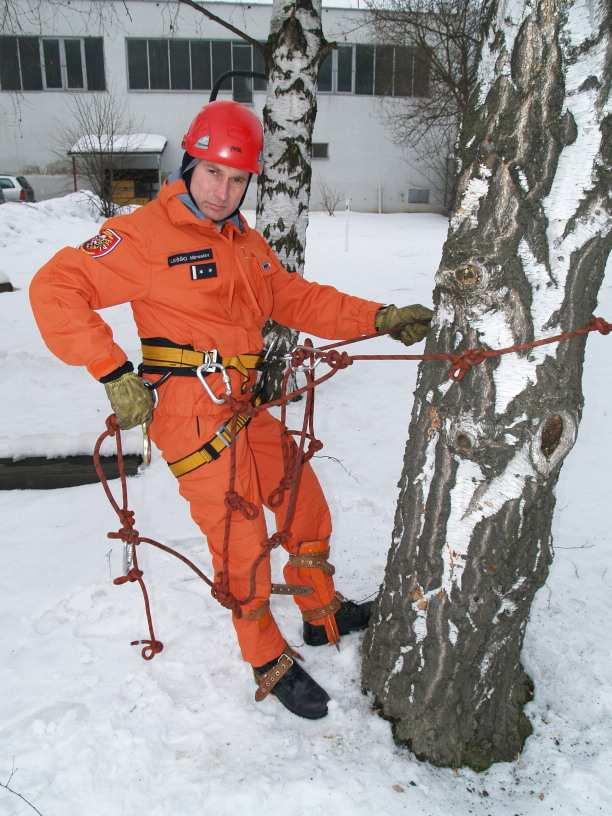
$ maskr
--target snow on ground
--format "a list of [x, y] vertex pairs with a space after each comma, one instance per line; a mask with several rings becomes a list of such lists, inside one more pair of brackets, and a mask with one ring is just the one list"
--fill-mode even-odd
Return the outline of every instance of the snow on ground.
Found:
[[[426, 816], [510, 816], [611, 814], [612, 668], [608, 620], [612, 582], [612, 556], [607, 525], [610, 496], [605, 471], [612, 449], [607, 388], [610, 338], [589, 337], [585, 370], [586, 406], [577, 444], [561, 473], [555, 528], [556, 556], [547, 585], [537, 596], [525, 642], [524, 661], [536, 684], [536, 697], [527, 709], [535, 729], [520, 759], [480, 774], [431, 768], [394, 745], [388, 724], [370, 711], [370, 700], [360, 693], [359, 636], [343, 639], [341, 651], [301, 647], [309, 670], [333, 697], [328, 718], [314, 723], [293, 717], [272, 698], [256, 705], [249, 667], [240, 660], [227, 612], [211, 600], [204, 585], [169, 555], [141, 548], [140, 558], [151, 593], [155, 624], [166, 649], [149, 663], [129, 641], [146, 635], [140, 592], [131, 584], [115, 588], [110, 579], [121, 573], [121, 546], [111, 545], [105, 533], [118, 525], [98, 485], [51, 491], [0, 492], [3, 550], [0, 577], [0, 780], [24, 795], [46, 816], [189, 816], [286, 812], [299, 816], [324, 811], [346, 816], [417, 813]], [[82, 196], [77, 194], [35, 205], [6, 205], [0, 208], [0, 273], [8, 276], [19, 291], [0, 295], [1, 357], [0, 456], [89, 452], [108, 412], [101, 389], [85, 372], [59, 364], [42, 346], [28, 309], [26, 291], [32, 273], [60, 246], [81, 242], [98, 230]], [[412, 363], [356, 363], [319, 390], [317, 429], [326, 446], [314, 462], [328, 495], [335, 521], [334, 554], [339, 590], [359, 600], [375, 592], [382, 576], [391, 530], [416, 371]], [[428, 302], [447, 222], [435, 215], [350, 215], [349, 252], [345, 252], [345, 218], [314, 213], [309, 227], [307, 275], [361, 295], [395, 303]], [[209, 570], [208, 554], [166, 467], [157, 457], [149, 470], [129, 481], [130, 500], [140, 532], [175, 546]], [[300, 623], [290, 598], [274, 601], [279, 621], [291, 644], [301, 646]], [[137, 344], [128, 308], [107, 311], [118, 338], [134, 358]], [[0, 787], [0, 816], [25, 816], [35, 811], [24, 801]], [[610, 278], [604, 283], [598, 312], [610, 320], [612, 309]], [[384, 338], [363, 346], [370, 352], [398, 351], [392, 340]], [[139, 450], [139, 434], [126, 433], [128, 449]], [[281, 559], [275, 552], [275, 575], [280, 575]]]

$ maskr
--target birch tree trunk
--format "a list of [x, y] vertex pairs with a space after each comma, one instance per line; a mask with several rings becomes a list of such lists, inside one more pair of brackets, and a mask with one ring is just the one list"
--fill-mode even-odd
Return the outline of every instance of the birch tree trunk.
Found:
[[[533, 687], [519, 660], [532, 599], [546, 578], [552, 557], [551, 524], [555, 501], [554, 490], [563, 460], [575, 442], [583, 401], [581, 386], [585, 337], [487, 361], [471, 370], [462, 382], [449, 382], [444, 363], [421, 365], [401, 479], [392, 543], [382, 587], [364, 647], [363, 686], [372, 691], [381, 714], [392, 722], [395, 739], [433, 764], [482, 770], [494, 762], [515, 759], [532, 729], [523, 709]], [[611, 245], [609, 200], [610, 170], [610, 20], [606, 0], [499, 0], [493, 7], [481, 59], [479, 94], [463, 124], [460, 148], [459, 204], [452, 217], [434, 292], [436, 312], [426, 351], [460, 351], [470, 347], [503, 347], [585, 325], [593, 313]]]
[[[288, 270], [303, 275], [311, 182], [311, 156], [312, 134], [317, 111], [316, 86], [319, 64], [330, 48], [323, 35], [321, 20], [321, 0], [274, 0], [270, 34], [267, 45], [268, 81], [267, 99], [263, 114], [265, 139], [263, 172], [259, 177], [256, 227], [263, 234]], [[295, 343], [298, 333], [270, 322], [265, 329], [267, 340], [276, 339], [274, 358], [280, 361]], [[278, 393], [283, 365], [277, 365], [270, 368], [267, 391], [268, 396]]]

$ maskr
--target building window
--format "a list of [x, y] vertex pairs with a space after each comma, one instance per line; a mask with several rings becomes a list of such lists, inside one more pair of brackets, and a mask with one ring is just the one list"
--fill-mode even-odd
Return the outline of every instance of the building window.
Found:
[[325, 159], [329, 158], [329, 143], [320, 143], [312, 142], [312, 159]]
[[[128, 82], [130, 90], [210, 90], [217, 79], [226, 72], [233, 70], [257, 71], [265, 74], [264, 54], [243, 41], [159, 39], [127, 39]], [[266, 90], [266, 79], [243, 77], [235, 77], [225, 80], [221, 86], [221, 90], [231, 91], [237, 101], [250, 103], [253, 99], [253, 90]]]
[[410, 188], [408, 195], [408, 202], [411, 204], [429, 204], [430, 190], [426, 189]]
[[374, 54], [375, 50], [374, 46], [366, 45], [356, 45], [355, 76], [355, 93], [362, 95], [370, 95], [373, 93], [374, 71]]
[[319, 66], [317, 82], [318, 91], [323, 92], [332, 92], [332, 66], [333, 56], [332, 52], [329, 52]]
[[22, 37], [0, 36], [0, 88], [5, 91], [76, 90], [88, 90], [92, 91], [105, 90], [105, 76], [102, 38], [62, 38]]
[[353, 89], [352, 87], [353, 67], [353, 50], [352, 46], [339, 46], [337, 57], [337, 93], [351, 93]]
[[400, 97], [427, 96], [429, 92], [429, 62], [425, 57], [414, 49], [387, 45], [341, 45], [321, 63], [318, 76], [318, 88], [319, 92], [338, 93], [353, 93], [359, 95], [396, 96]]

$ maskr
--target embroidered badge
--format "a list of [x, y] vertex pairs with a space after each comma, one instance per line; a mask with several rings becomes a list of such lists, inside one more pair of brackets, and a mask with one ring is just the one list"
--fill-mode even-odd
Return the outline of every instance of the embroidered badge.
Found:
[[213, 253], [211, 248], [205, 248], [196, 250], [177, 254], [167, 257], [168, 266], [171, 266], [199, 261], [208, 260], [212, 259]]
[[270, 269], [271, 264], [267, 261], [263, 261], [261, 264], [261, 266], [262, 270], [266, 271]]
[[109, 253], [115, 249], [122, 240], [122, 236], [110, 228], [104, 228], [100, 233], [84, 242], [80, 247], [85, 253], [95, 258], [99, 258]]
[[192, 264], [190, 268], [192, 281], [217, 277], [216, 263], [208, 263], [206, 264]]

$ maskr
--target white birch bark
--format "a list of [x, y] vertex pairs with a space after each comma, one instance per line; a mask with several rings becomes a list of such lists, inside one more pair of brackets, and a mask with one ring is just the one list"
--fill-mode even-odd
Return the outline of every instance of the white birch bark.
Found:
[[[321, 0], [274, 0], [270, 35], [267, 48], [268, 70], [268, 88], [264, 116], [264, 171], [259, 177], [256, 227], [263, 234], [288, 270], [303, 276], [311, 183], [311, 155], [312, 135], [316, 114], [316, 86], [319, 64], [327, 50], [321, 24]], [[280, 359], [295, 343], [298, 334], [276, 324], [269, 324], [266, 329], [267, 340], [276, 339], [276, 358]], [[271, 368], [268, 395], [277, 394], [282, 368], [278, 366]]]
[[[493, 762], [514, 759], [532, 729], [522, 709], [533, 688], [520, 663], [520, 653], [533, 595], [544, 582], [552, 556], [551, 525], [559, 467], [574, 444], [582, 408], [581, 380], [585, 338], [488, 361], [473, 369], [460, 384], [448, 382], [445, 364], [421, 365], [402, 477], [391, 550], [372, 625], [366, 637], [363, 677], [383, 715], [392, 721], [395, 738], [434, 764], [485, 768]], [[470, 347], [500, 348], [583, 326], [593, 314], [612, 241], [609, 198], [610, 158], [610, 43], [608, 6], [602, 0], [497, 0], [480, 62], [480, 95], [463, 123], [458, 205], [452, 217], [434, 292], [436, 312], [426, 351], [460, 351]]]

